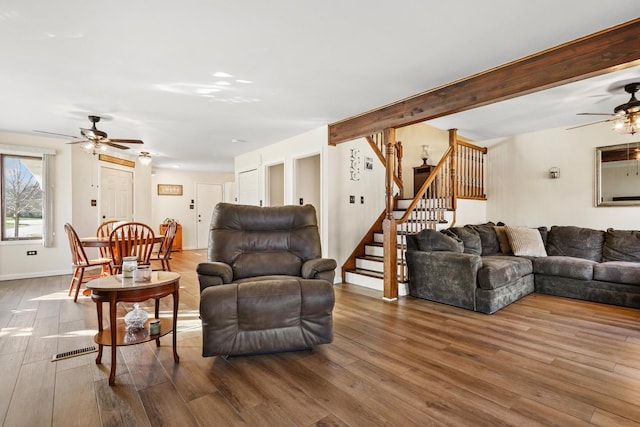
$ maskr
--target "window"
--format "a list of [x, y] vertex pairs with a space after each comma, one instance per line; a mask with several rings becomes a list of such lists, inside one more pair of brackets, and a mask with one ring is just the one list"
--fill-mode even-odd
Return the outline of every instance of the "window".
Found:
[[0, 172], [1, 184], [0, 189], [2, 205], [1, 220], [2, 224], [1, 231], [2, 240], [43, 240], [43, 201], [44, 197], [43, 184], [43, 157], [35, 155], [31, 156], [0, 154]]

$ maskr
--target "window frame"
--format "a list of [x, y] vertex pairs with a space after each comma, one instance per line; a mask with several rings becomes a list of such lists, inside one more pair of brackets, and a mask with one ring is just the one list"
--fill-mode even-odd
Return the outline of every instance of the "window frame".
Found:
[[[0, 232], [0, 242], [25, 242], [42, 241], [45, 236], [44, 228], [45, 218], [45, 208], [44, 204], [46, 199], [45, 194], [46, 188], [43, 181], [40, 183], [41, 197], [40, 202], [41, 206], [40, 210], [42, 221], [43, 230], [40, 236], [32, 237], [17, 237], [9, 236], [5, 226], [6, 222], [6, 209], [0, 209], [0, 219], [1, 223]], [[4, 206], [5, 204], [5, 159], [8, 158], [18, 159], [20, 162], [22, 159], [39, 160], [44, 169], [44, 155], [36, 153], [22, 154], [17, 154], [7, 153], [0, 151], [0, 200]]]

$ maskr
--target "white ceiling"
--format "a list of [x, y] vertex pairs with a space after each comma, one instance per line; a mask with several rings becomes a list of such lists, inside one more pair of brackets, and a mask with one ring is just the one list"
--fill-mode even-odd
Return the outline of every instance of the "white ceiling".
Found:
[[[636, 0], [548, 0], [524, 1], [502, 0], [459, 0], [455, 2], [415, 0], [382, 1], [328, 0], [319, 3], [294, 0], [244, 0], [122, 1], [68, 0], [48, 1], [0, 0], [0, 95], [0, 130], [27, 133], [39, 130], [79, 136], [79, 127], [89, 127], [88, 114], [107, 116], [97, 127], [115, 138], [144, 139], [143, 149], [152, 153], [156, 167], [178, 166], [189, 170], [232, 171], [234, 156], [421, 92], [640, 16], [640, 3]], [[527, 96], [527, 105], [534, 104], [533, 114], [508, 106], [510, 114], [521, 112], [516, 120], [505, 120], [505, 110], [498, 105], [474, 123], [469, 111], [453, 124], [438, 122], [443, 128], [458, 127], [465, 136], [483, 138], [521, 132], [515, 125], [537, 120], [537, 125], [548, 127], [571, 125], [569, 118], [582, 111], [608, 112], [629, 98], [625, 93], [606, 99], [611, 84], [640, 75], [637, 70], [612, 82], [606, 79], [572, 91], [560, 89], [552, 96], [554, 125], [543, 124], [542, 117], [551, 110], [543, 104], [545, 96]], [[214, 77], [220, 71], [233, 77]]]

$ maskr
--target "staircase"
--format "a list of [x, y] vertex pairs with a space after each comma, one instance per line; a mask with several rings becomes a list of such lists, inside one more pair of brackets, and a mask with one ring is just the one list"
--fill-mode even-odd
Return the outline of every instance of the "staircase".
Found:
[[[355, 261], [355, 268], [346, 269], [344, 281], [349, 284], [353, 284], [381, 291], [383, 290], [383, 262], [384, 258], [383, 249], [383, 236], [381, 223], [378, 223], [378, 230], [373, 232], [373, 238], [365, 243], [364, 255], [356, 256]], [[408, 295], [408, 288], [406, 266], [404, 259], [405, 236], [408, 230], [411, 226], [411, 217], [419, 215], [423, 216], [425, 215], [423, 206], [419, 206], [418, 211], [423, 211], [421, 214], [414, 211], [407, 222], [397, 225], [398, 261], [398, 291], [400, 296]], [[413, 200], [411, 199], [399, 199], [396, 203], [396, 208], [393, 213], [395, 219], [399, 219], [403, 216]], [[444, 220], [439, 220], [436, 229], [441, 229], [449, 227], [452, 221], [453, 211], [448, 211]]]
[[[485, 156], [487, 149], [459, 139], [455, 129], [450, 129], [449, 134], [449, 147], [420, 188], [415, 190], [415, 197], [411, 199], [400, 199], [391, 195], [393, 186], [397, 186], [398, 194], [402, 194], [403, 187], [400, 169], [402, 148], [393, 148], [393, 143], [387, 143], [384, 152], [382, 142], [385, 138], [373, 136], [366, 138], [387, 169], [386, 181], [387, 209], [394, 207], [392, 214], [396, 225], [396, 254], [392, 250], [386, 254], [388, 260], [385, 264], [384, 237], [382, 230], [383, 219], [389, 217], [384, 210], [368, 231], [342, 266], [342, 278], [343, 282], [384, 291], [384, 297], [390, 299], [408, 294], [407, 273], [404, 255], [406, 248], [406, 235], [418, 233], [424, 229], [442, 229], [455, 225], [457, 198], [486, 200], [484, 189]], [[395, 290], [395, 278], [391, 275], [387, 275], [387, 283], [384, 278], [384, 266], [397, 261], [396, 271], [397, 277], [397, 294]]]

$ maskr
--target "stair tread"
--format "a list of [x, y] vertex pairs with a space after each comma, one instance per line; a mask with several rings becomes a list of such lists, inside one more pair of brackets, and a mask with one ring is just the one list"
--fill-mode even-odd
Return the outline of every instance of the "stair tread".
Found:
[[[355, 269], [349, 269], [345, 270], [346, 272], [351, 273], [358, 274], [370, 277], [378, 278], [383, 279], [384, 277], [384, 273], [371, 270], [357, 268]], [[398, 280], [400, 281], [400, 277], [398, 274]], [[405, 282], [398, 282], [400, 283], [404, 283]]]
[[[370, 242], [365, 244], [367, 246], [383, 247], [385, 245], [381, 242]], [[405, 247], [405, 245], [401, 243], [397, 243], [397, 248], [400, 249], [404, 247]]]
[[[384, 261], [384, 257], [372, 255], [364, 255], [360, 256], [356, 256], [355, 258], [358, 259], [377, 262], [382, 262]], [[399, 266], [400, 265], [402, 260], [398, 258], [397, 262]]]

